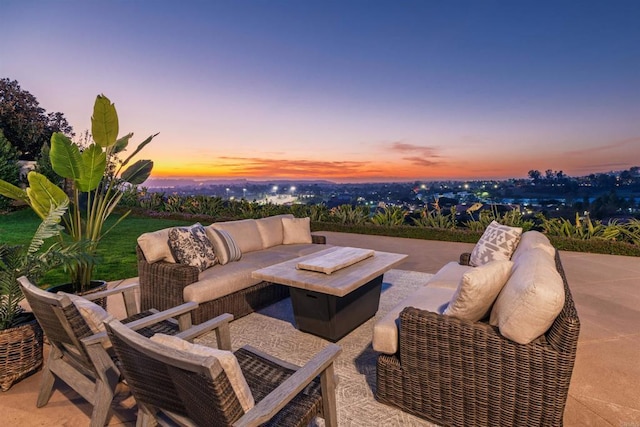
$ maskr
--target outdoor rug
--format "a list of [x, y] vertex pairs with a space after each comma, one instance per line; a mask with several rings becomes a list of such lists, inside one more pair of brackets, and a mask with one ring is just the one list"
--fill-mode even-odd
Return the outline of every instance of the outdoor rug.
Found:
[[[336, 392], [339, 426], [433, 426], [433, 424], [389, 406], [377, 402], [374, 397], [376, 382], [376, 364], [377, 354], [372, 348], [371, 343], [373, 326], [377, 318], [381, 317], [419, 286], [424, 285], [431, 276], [425, 273], [393, 269], [385, 274], [383, 283], [379, 309], [375, 317], [369, 320], [336, 343], [342, 347], [342, 352], [335, 364], [335, 371], [339, 378]], [[256, 312], [232, 322], [230, 326], [233, 349], [249, 344], [267, 353], [300, 366], [329, 343], [323, 339], [296, 329], [290, 299], [285, 299], [260, 311]], [[203, 337], [197, 342], [215, 347], [215, 335], [211, 333]], [[324, 424], [321, 419], [318, 424]]]

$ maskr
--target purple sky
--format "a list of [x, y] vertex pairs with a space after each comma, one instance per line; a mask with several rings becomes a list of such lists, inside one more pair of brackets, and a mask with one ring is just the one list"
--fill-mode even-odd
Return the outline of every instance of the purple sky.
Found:
[[640, 1], [223, 1], [52, 1], [2, 0], [3, 27], [0, 42], [0, 76], [16, 80], [36, 97], [47, 111], [62, 111], [78, 134], [89, 127], [94, 96], [104, 92], [118, 107], [121, 133], [134, 132], [137, 143], [156, 131], [161, 134], [140, 154], [155, 161], [154, 175], [265, 178], [326, 178], [338, 181], [364, 181], [463, 178], [467, 179], [525, 177], [530, 169], [561, 170], [572, 176], [623, 169], [640, 165]]

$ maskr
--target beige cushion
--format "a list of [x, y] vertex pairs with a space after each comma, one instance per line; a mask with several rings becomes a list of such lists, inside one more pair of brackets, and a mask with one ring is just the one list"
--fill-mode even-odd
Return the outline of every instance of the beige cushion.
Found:
[[427, 283], [429, 287], [437, 287], [448, 288], [456, 290], [464, 274], [474, 269], [474, 267], [458, 264], [460, 263], [451, 261], [443, 266], [433, 277], [429, 279]]
[[293, 214], [284, 214], [282, 215], [273, 216], [265, 218], [257, 219], [256, 223], [262, 240], [262, 244], [264, 249], [283, 244], [283, 229], [282, 218], [294, 218]]
[[498, 295], [508, 279], [511, 273], [513, 262], [509, 261], [499, 260], [490, 262], [481, 266], [473, 268], [464, 274], [444, 314], [450, 316], [463, 320], [478, 321], [484, 318], [489, 312]]
[[522, 227], [511, 227], [502, 225], [493, 220], [486, 229], [478, 242], [473, 248], [470, 259], [471, 266], [479, 266], [494, 260], [510, 260], [522, 233]]
[[191, 343], [178, 337], [162, 334], [156, 334], [150, 338], [155, 342], [177, 350], [183, 351], [200, 356], [213, 357], [217, 360], [227, 376], [236, 395], [245, 413], [255, 406], [255, 402], [250, 389], [242, 372], [236, 357], [231, 351], [226, 351]]
[[243, 254], [249, 252], [260, 250], [263, 248], [262, 239], [255, 220], [253, 219], [247, 219], [245, 220], [241, 220], [225, 222], [219, 222], [211, 224], [210, 227], [220, 230], [224, 230], [229, 233], [240, 249]]
[[425, 286], [416, 291], [399, 303], [383, 317], [376, 321], [373, 332], [372, 342], [373, 350], [388, 354], [394, 354], [398, 351], [399, 339], [399, 315], [402, 310], [407, 307], [412, 307], [436, 313], [442, 314], [452, 297], [454, 290], [446, 288], [432, 288], [429, 286]]
[[163, 261], [171, 263], [176, 263], [175, 259], [172, 254], [168, 243], [169, 237], [169, 232], [170, 228], [167, 228], [152, 232], [145, 233], [138, 237], [137, 242], [141, 249], [148, 263], [154, 263], [159, 261]]
[[188, 227], [174, 227], [169, 232], [169, 245], [177, 262], [196, 267], [199, 271], [203, 271], [214, 265], [217, 261], [213, 247], [205, 231], [204, 227], [201, 224], [197, 223]]
[[310, 217], [304, 218], [283, 218], [281, 219], [283, 226], [283, 244], [297, 244], [312, 243], [312, 240], [310, 228]]
[[58, 295], [67, 295], [94, 334], [105, 331], [104, 323], [110, 316], [102, 307], [78, 295], [59, 292]]
[[242, 252], [229, 233], [224, 230], [217, 230], [211, 227], [206, 227], [205, 230], [208, 237], [212, 244], [217, 259], [220, 264], [224, 265], [232, 261], [236, 261], [240, 260], [242, 256]]
[[555, 249], [547, 237], [547, 236], [540, 232], [533, 230], [523, 233], [512, 257], [512, 261], [517, 261], [517, 258], [531, 249], [535, 248], [539, 248], [548, 253], [551, 257], [555, 257]]
[[490, 320], [491, 325], [498, 326], [501, 334], [510, 339], [521, 344], [527, 344], [546, 332], [562, 309], [565, 298], [563, 281], [555, 266], [555, 261], [543, 249], [535, 248], [528, 251], [514, 263], [513, 271], [511, 276], [500, 293], [492, 309]]

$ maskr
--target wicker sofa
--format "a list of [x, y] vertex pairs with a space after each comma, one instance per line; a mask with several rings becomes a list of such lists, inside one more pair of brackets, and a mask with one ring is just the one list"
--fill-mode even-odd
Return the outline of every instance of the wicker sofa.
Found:
[[[200, 306], [192, 312], [192, 323], [198, 324], [224, 313], [231, 313], [236, 319], [289, 296], [288, 287], [257, 280], [250, 277], [253, 270], [325, 249], [326, 237], [310, 233], [308, 218], [295, 218], [291, 215], [279, 215], [260, 219], [250, 219], [215, 223], [205, 227], [208, 236], [212, 229], [227, 231], [241, 252], [241, 259], [223, 264], [219, 262], [202, 272], [196, 267], [176, 262], [167, 243], [169, 228], [141, 235], [136, 248], [140, 289], [141, 310], [153, 308], [165, 310], [189, 301], [197, 302]], [[294, 224], [289, 232], [285, 224]]]
[[[492, 307], [491, 316], [477, 321], [462, 320], [442, 312], [462, 275], [474, 268], [467, 265], [470, 254], [463, 254], [459, 263], [450, 263], [437, 273], [426, 286], [398, 305], [389, 316], [394, 318], [398, 331], [396, 347], [388, 339], [389, 318], [374, 326], [374, 348], [381, 352], [377, 361], [377, 381], [376, 398], [380, 401], [441, 425], [452, 426], [508, 426], [521, 425], [558, 426], [563, 424], [563, 415], [576, 354], [580, 323], [558, 252], [554, 248], [551, 255], [548, 247], [542, 253], [538, 243], [545, 239], [537, 232], [523, 233], [523, 239], [536, 242], [528, 247], [538, 247], [530, 253], [523, 249], [513, 264], [513, 272]], [[540, 290], [544, 286], [529, 274], [547, 262], [531, 261], [535, 254], [543, 258], [549, 255], [552, 265], [560, 278], [563, 292], [559, 314], [551, 320], [550, 326], [534, 339], [520, 335], [528, 326], [509, 328], [502, 324], [495, 325], [493, 312], [519, 269], [527, 273], [527, 279]], [[526, 314], [527, 307], [517, 310], [516, 316]], [[376, 337], [375, 328], [382, 330], [382, 335]], [[521, 250], [519, 245], [514, 256]]]

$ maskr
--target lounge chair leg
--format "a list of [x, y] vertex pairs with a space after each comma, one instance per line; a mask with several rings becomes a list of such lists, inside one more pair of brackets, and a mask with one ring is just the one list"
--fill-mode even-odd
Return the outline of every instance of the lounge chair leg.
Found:
[[55, 377], [51, 371], [49, 367], [52, 362], [53, 354], [53, 349], [42, 371], [42, 376], [40, 389], [37, 400], [36, 406], [41, 407], [45, 406], [48, 402], [53, 392]]
[[99, 380], [97, 384], [94, 402], [90, 425], [92, 427], [102, 427], [106, 424], [114, 394], [114, 390], [106, 383]]
[[332, 362], [321, 375], [321, 387], [322, 395], [323, 413], [326, 427], [338, 427], [337, 416], [337, 407], [335, 393], [336, 383], [335, 381], [334, 366]]

